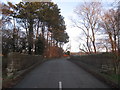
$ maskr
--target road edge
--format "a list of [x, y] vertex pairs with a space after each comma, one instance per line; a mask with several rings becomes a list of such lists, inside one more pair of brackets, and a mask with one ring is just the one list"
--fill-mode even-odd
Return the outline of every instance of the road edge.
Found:
[[[70, 59], [66, 59], [77, 65], [83, 69], [91, 74], [101, 81], [106, 84], [112, 88], [120, 88], [119, 85], [118, 85], [115, 83], [107, 79], [98, 73], [93, 70], [89, 69], [89, 68], [82, 64], [81, 63], [83, 62], [78, 63]], [[84, 62], [84, 64], [85, 64], [85, 63]]]

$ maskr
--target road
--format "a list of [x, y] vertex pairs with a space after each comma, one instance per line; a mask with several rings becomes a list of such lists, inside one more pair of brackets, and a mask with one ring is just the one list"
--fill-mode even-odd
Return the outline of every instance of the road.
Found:
[[79, 67], [75, 64], [64, 58], [62, 59], [55, 59], [47, 61], [43, 63], [39, 66], [34, 69], [26, 75], [25, 74], [25, 78], [18, 83], [14, 88], [110, 88], [107, 85], [100, 81], [90, 74], [81, 68]]

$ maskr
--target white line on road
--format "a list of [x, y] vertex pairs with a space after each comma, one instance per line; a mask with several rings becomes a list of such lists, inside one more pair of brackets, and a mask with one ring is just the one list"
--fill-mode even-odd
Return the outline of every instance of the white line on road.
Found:
[[62, 83], [63, 82], [59, 81], [59, 90], [62, 90]]

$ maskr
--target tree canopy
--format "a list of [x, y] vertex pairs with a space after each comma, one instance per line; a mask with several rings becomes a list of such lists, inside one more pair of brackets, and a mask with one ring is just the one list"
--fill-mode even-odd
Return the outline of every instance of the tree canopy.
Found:
[[[33, 53], [32, 52], [32, 50], [36, 50], [36, 48], [42, 49], [38, 46], [39, 44], [46, 46], [49, 46], [47, 45], [43, 45], [46, 43], [51, 43], [56, 45], [63, 44], [68, 42], [69, 37], [65, 31], [66, 28], [64, 19], [62, 15], [60, 14], [60, 10], [57, 5], [52, 2], [21, 2], [15, 5], [10, 2], [8, 2], [7, 6], [5, 3], [4, 7], [5, 6], [8, 8], [3, 8], [3, 15], [10, 18], [10, 20], [14, 21], [13, 26], [14, 28], [13, 33], [15, 34], [16, 25], [17, 26], [21, 29], [25, 31], [26, 37], [26, 42], [27, 40], [26, 47], [27, 49], [29, 54]], [[42, 52], [44, 51], [39, 50], [38, 51], [34, 51], [36, 52], [40, 51]], [[13, 43], [14, 48], [15, 47], [15, 43]], [[17, 37], [12, 37], [15, 38]], [[36, 45], [37, 43], [38, 45]], [[42, 45], [41, 47], [43, 47]]]

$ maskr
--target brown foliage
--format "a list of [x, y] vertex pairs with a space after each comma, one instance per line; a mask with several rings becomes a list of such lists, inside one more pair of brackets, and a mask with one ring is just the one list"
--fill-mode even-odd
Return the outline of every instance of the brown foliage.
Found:
[[63, 49], [58, 47], [59, 46], [49, 46], [51, 47], [47, 47], [44, 52], [44, 57], [47, 58], [56, 58], [64, 56], [63, 55]]

